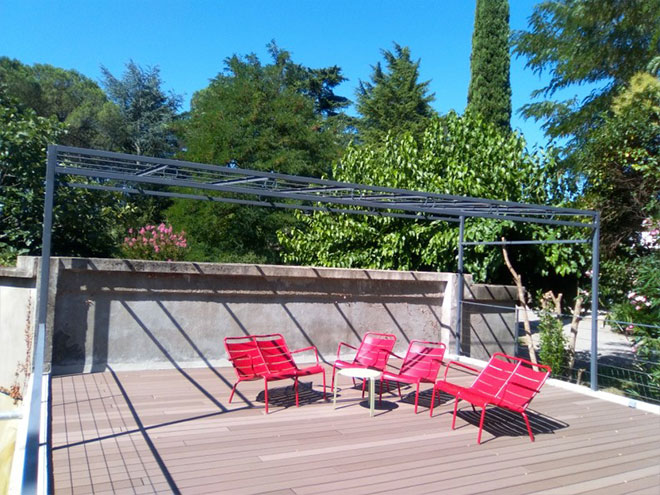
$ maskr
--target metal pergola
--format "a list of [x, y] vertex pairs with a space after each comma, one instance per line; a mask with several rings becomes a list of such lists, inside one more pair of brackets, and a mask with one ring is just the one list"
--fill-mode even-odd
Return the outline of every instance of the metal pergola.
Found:
[[[457, 355], [461, 352], [462, 303], [464, 286], [464, 247], [473, 245], [592, 243], [592, 267], [591, 388], [597, 391], [597, 333], [600, 213], [596, 211], [573, 209], [381, 187], [243, 169], [233, 166], [221, 166], [54, 145], [48, 148], [41, 264], [32, 396], [28, 430], [28, 445], [24, 473], [24, 490], [36, 489], [37, 455], [39, 440], [40, 410], [34, 405], [40, 403], [41, 396], [49, 277], [54, 196], [56, 185], [94, 190], [175, 198], [213, 201], [263, 207], [293, 209], [309, 212], [320, 211], [342, 214], [369, 215], [420, 220], [454, 222], [459, 227], [457, 308], [455, 338]], [[465, 242], [464, 237], [465, 221], [468, 217], [591, 229], [591, 239], [539, 240], [500, 242]], [[36, 449], [28, 456], [30, 447]]]

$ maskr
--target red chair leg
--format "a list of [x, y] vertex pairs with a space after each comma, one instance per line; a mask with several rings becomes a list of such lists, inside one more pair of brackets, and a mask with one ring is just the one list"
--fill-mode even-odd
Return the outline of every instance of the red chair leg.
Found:
[[233, 387], [230, 394], [228, 403], [229, 402], [230, 404], [232, 401], [233, 396], [235, 392], [236, 388], [238, 384], [238, 382], [236, 382]]
[[456, 396], [455, 400], [453, 416], [452, 425], [452, 430], [456, 429], [455, 428], [455, 424], [457, 413], [457, 407], [459, 400], [458, 396]]
[[418, 381], [417, 385], [415, 399], [415, 406], [414, 413], [417, 414], [418, 407], [419, 391], [419, 389], [420, 385]]
[[326, 373], [324, 369], [323, 372], [323, 400], [326, 400]]
[[433, 412], [435, 399], [436, 387], [434, 386], [433, 388], [431, 400], [430, 411], [430, 417], [434, 416], [433, 415]]
[[268, 413], [268, 382], [267, 378], [264, 377], [264, 383], [265, 403], [265, 411], [267, 415]]
[[397, 385], [400, 398], [401, 399], [403, 398], [402, 395], [401, 389], [400, 382], [397, 382]]
[[362, 397], [363, 399], [365, 395], [366, 383], [366, 379], [362, 379]]
[[477, 443], [480, 444], [482, 433], [483, 425], [485, 417], [486, 410], [486, 406], [484, 405], [482, 409], [481, 417], [480, 420], [478, 436]]
[[298, 378], [297, 375], [294, 379], [294, 387], [296, 403], [296, 407], [299, 407], [299, 399], [298, 382]]
[[525, 412], [523, 412], [521, 413], [526, 423], [527, 428], [531, 441], [534, 442], [534, 436], [527, 416]]

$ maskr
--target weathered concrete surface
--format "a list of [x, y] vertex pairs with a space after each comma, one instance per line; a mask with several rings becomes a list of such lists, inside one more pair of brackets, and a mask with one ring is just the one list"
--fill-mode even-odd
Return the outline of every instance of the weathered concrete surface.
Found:
[[16, 267], [0, 267], [0, 386], [8, 389], [15, 384], [21, 388], [20, 392], [24, 393], [23, 387], [26, 382], [27, 374], [26, 366], [29, 352], [28, 346], [34, 333], [34, 326], [36, 310], [36, 281], [38, 264], [36, 258], [20, 257]]
[[482, 284], [465, 284], [462, 326], [463, 330], [461, 343], [462, 353], [467, 356], [487, 361], [494, 352], [502, 352], [509, 355], [516, 355], [516, 336], [517, 316], [515, 306], [517, 298], [515, 286], [501, 286]]
[[284, 334], [291, 349], [315, 345], [325, 360], [334, 359], [339, 340], [357, 344], [366, 331], [390, 332], [396, 334], [402, 352], [414, 338], [449, 342], [453, 302], [444, 297], [447, 284], [454, 285], [454, 274], [230, 264], [174, 263], [96, 259], [54, 259], [58, 269], [52, 361], [54, 373], [105, 369], [106, 363], [118, 368], [147, 366], [152, 367], [226, 364], [223, 340], [225, 336], [277, 332]]
[[[397, 351], [404, 352], [411, 339], [438, 340], [446, 343], [450, 351], [454, 351], [457, 275], [452, 273], [410, 272], [236, 264], [227, 264], [101, 259], [52, 258], [47, 322], [46, 367], [57, 374], [103, 370], [109, 365], [117, 369], [130, 369], [227, 365], [223, 344], [224, 337], [247, 334], [281, 332], [293, 349], [315, 345], [326, 362], [334, 360], [339, 341], [357, 345], [366, 331], [394, 333], [397, 337]], [[513, 349], [513, 342], [498, 342], [480, 334], [483, 330], [510, 340], [514, 327], [501, 329], [498, 325], [516, 324], [500, 316], [497, 309], [483, 317], [486, 325], [478, 319], [487, 308], [466, 306], [465, 329], [470, 328], [470, 337], [463, 347], [465, 353], [477, 356], [504, 349]], [[465, 298], [484, 297], [481, 286], [472, 285], [467, 275]], [[507, 302], [510, 289], [491, 287], [490, 304], [502, 296]]]

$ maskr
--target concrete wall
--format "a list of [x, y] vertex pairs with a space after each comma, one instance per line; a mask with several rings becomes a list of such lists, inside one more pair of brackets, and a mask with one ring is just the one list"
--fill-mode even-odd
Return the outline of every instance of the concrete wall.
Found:
[[[275, 332], [283, 333], [292, 349], [315, 345], [325, 361], [334, 360], [339, 340], [357, 345], [366, 331], [395, 333], [398, 341], [397, 349], [403, 353], [411, 339], [439, 340], [447, 344], [451, 353], [455, 351], [454, 335], [456, 275], [451, 273], [410, 272], [255, 265], [68, 258], [52, 258], [46, 354], [47, 368], [58, 374], [104, 370], [107, 364], [119, 369], [228, 365], [222, 343], [225, 336]], [[469, 329], [462, 349], [465, 354], [480, 357], [499, 350], [512, 351], [515, 321], [498, 310], [466, 305], [464, 309], [464, 328]], [[513, 288], [473, 285], [468, 275], [464, 298], [504, 305], [512, 305]]]
[[291, 349], [315, 345], [325, 360], [334, 360], [339, 340], [357, 344], [366, 331], [392, 332], [398, 337], [402, 351], [413, 338], [450, 342], [453, 297], [445, 297], [447, 292], [452, 293], [456, 278], [453, 274], [229, 264], [174, 263], [97, 259], [54, 259], [57, 273], [52, 354], [53, 372], [58, 373], [103, 370], [107, 363], [118, 368], [211, 365], [226, 364], [223, 340], [224, 336], [277, 332], [284, 334]]
[[463, 331], [461, 343], [462, 354], [470, 357], [487, 361], [493, 353], [500, 352], [510, 355], [515, 355], [517, 348], [516, 343], [517, 335], [516, 290], [515, 286], [502, 286], [482, 284], [465, 284], [462, 325]]
[[7, 389], [14, 385], [18, 385], [21, 389], [21, 394], [25, 393], [23, 389], [27, 379], [25, 367], [28, 354], [28, 350], [34, 331], [36, 308], [36, 288], [37, 268], [38, 264], [36, 258], [20, 257], [16, 267], [0, 267], [0, 387]]

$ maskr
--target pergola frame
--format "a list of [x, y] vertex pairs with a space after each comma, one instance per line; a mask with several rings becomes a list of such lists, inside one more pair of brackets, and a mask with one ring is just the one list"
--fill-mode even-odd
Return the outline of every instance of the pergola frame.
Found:
[[[93, 190], [223, 202], [244, 205], [361, 215], [370, 215], [418, 220], [456, 222], [459, 228], [457, 309], [455, 337], [457, 355], [461, 354], [462, 305], [464, 286], [464, 247], [474, 245], [592, 243], [592, 267], [591, 388], [597, 391], [597, 334], [600, 213], [595, 211], [564, 208], [372, 186], [275, 173], [242, 169], [235, 166], [221, 166], [54, 145], [48, 145], [40, 280], [38, 294], [34, 366], [23, 482], [24, 493], [36, 493], [37, 485], [40, 410], [50, 265], [51, 241], [54, 199], [56, 185]], [[465, 222], [467, 218], [487, 218], [497, 220], [591, 229], [591, 239], [495, 242], [464, 241]], [[196, 192], [174, 192], [166, 187], [189, 189]], [[86, 182], [78, 182], [67, 177], [87, 178]]]

